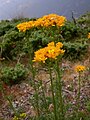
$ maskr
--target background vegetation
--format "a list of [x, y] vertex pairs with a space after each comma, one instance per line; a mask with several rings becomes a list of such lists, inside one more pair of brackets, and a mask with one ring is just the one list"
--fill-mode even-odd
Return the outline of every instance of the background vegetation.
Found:
[[[83, 16], [77, 20], [75, 21], [77, 22], [71, 21], [67, 21], [65, 25], [60, 28], [53, 26], [49, 28], [33, 28], [29, 30], [27, 36], [26, 33], [19, 32], [17, 28], [16, 29], [16, 25], [25, 21], [29, 21], [30, 19], [14, 19], [10, 21], [6, 20], [7, 21], [1, 21], [0, 24], [0, 54], [1, 58], [11, 59], [18, 58], [16, 57], [22, 54], [27, 54], [29, 50], [30, 46], [31, 43], [33, 47], [34, 52], [35, 51], [39, 48], [41, 48], [47, 45], [47, 43], [52, 42], [50, 41], [59, 42], [59, 41], [62, 42], [64, 45], [64, 49], [66, 50], [66, 54], [65, 57], [71, 59], [78, 59], [82, 58], [80, 56], [84, 55], [84, 53], [86, 53], [88, 46], [89, 40], [88, 42], [87, 36], [90, 31], [90, 22], [89, 24], [90, 19], [90, 15], [88, 12], [88, 14]], [[37, 19], [31, 19], [35, 21]]]

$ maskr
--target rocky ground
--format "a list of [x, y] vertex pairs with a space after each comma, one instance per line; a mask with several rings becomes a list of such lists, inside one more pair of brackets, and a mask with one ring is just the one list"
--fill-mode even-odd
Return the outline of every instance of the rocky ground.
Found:
[[[62, 78], [62, 79], [64, 82], [63, 87], [63, 91], [64, 97], [68, 98], [66, 101], [65, 99], [65, 103], [72, 103], [70, 104], [75, 105], [77, 104], [75, 99], [77, 94], [78, 84], [78, 74], [74, 71], [74, 67], [78, 64], [82, 64], [86, 66], [87, 68], [87, 69], [82, 75], [82, 80], [81, 97], [80, 95], [81, 102], [80, 100], [81, 106], [81, 111], [87, 112], [86, 109], [86, 101], [90, 99], [90, 59], [88, 56], [88, 59], [82, 61], [79, 61], [75, 63], [68, 61], [63, 61], [62, 66], [64, 70], [64, 74]], [[31, 79], [32, 78], [28, 78], [28, 80], [16, 85], [12, 86], [13, 87], [4, 86], [6, 91], [6, 95], [9, 96], [11, 96], [13, 107], [17, 110], [25, 112], [27, 115], [28, 116], [33, 116], [35, 115], [35, 111], [34, 111], [33, 107], [30, 102], [30, 96], [31, 98], [34, 91], [33, 87], [29, 84], [29, 82]], [[0, 93], [0, 120], [12, 120], [13, 116], [14, 116], [14, 112], [13, 111], [10, 107], [9, 102], [5, 99], [4, 95]], [[44, 68], [40, 69], [37, 77], [35, 78], [40, 79], [45, 83], [46, 83], [47, 89], [47, 93], [49, 96], [48, 89], [50, 83], [49, 82], [49, 75], [45, 69]], [[72, 111], [73, 108], [72, 107], [68, 110], [71, 111]], [[53, 78], [55, 74], [53, 72]], [[26, 119], [28, 120], [28, 118]]]

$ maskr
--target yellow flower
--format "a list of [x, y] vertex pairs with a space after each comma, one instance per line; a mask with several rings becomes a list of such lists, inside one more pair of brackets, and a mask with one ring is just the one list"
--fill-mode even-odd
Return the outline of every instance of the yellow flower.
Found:
[[52, 42], [48, 44], [47, 51], [46, 57], [47, 55], [47, 57], [57, 59], [55, 58], [61, 54], [64, 54], [65, 50], [61, 49], [63, 46], [64, 45], [60, 42], [56, 43], [56, 45], [56, 47], [54, 42], [53, 42]]
[[90, 39], [90, 32], [88, 35], [88, 39]]
[[56, 44], [56, 48], [62, 48], [63, 46], [64, 45], [60, 42], [59, 42], [57, 43]]
[[82, 72], [86, 70], [86, 67], [82, 65], [77, 65], [75, 69], [77, 73], [78, 72]]
[[41, 62], [45, 63], [45, 60], [49, 59], [47, 58], [57, 59], [57, 56], [64, 54], [65, 50], [64, 50], [60, 48], [64, 45], [60, 42], [58, 42], [55, 47], [55, 43], [54, 42], [50, 42], [47, 46], [47, 47], [40, 49], [39, 50], [35, 52], [35, 56], [33, 61], [36, 62]]
[[49, 46], [48, 48], [47, 46], [47, 51], [46, 56], [49, 58], [56, 58], [56, 48], [53, 46]]
[[63, 54], [62, 55], [66, 52], [64, 51], [66, 50], [60, 49], [59, 54]]
[[46, 48], [41, 48], [43, 49], [39, 49], [39, 50], [35, 52], [35, 56], [33, 61], [36, 62], [41, 62], [45, 63], [45, 60], [48, 58], [45, 56], [46, 52]]
[[20, 119], [16, 116], [14, 116], [13, 120], [18, 120]]
[[49, 44], [48, 42], [48, 47], [54, 46], [55, 45], [54, 42], [50, 42]]
[[21, 112], [20, 117], [25, 118], [26, 117], [26, 113], [22, 113]]

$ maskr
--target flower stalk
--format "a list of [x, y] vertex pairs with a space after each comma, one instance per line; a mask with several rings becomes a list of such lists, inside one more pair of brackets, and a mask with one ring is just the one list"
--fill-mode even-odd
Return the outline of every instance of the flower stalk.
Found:
[[2, 86], [1, 89], [2, 87], [1, 92], [3, 93], [4, 97], [9, 103], [9, 104], [15, 115], [16, 116], [18, 116], [18, 114], [12, 103], [12, 101], [10, 97], [11, 96], [7, 96], [6, 93], [5, 89], [3, 88], [3, 84]]
[[80, 95], [81, 83], [81, 73], [79, 72], [78, 85], [78, 98], [80, 101]]
[[39, 119], [40, 114], [39, 107], [39, 100], [38, 91], [35, 80], [36, 70], [33, 66], [33, 63], [31, 57], [30, 60], [30, 68], [32, 75], [33, 84], [35, 92], [35, 100], [36, 106], [35, 107], [37, 108], [35, 108]]
[[43, 97], [44, 102], [46, 111], [48, 114], [48, 107], [46, 99], [45, 91], [42, 81], [41, 82], [41, 86]]
[[57, 78], [59, 91], [59, 97], [60, 103], [60, 107], [61, 119], [63, 120], [64, 118], [64, 111], [63, 110], [64, 106], [62, 94], [62, 89], [61, 76], [61, 71], [59, 67], [59, 62], [57, 58], [55, 65], [56, 65]]
[[76, 72], [78, 72], [78, 94], [77, 98], [78, 106], [78, 111], [80, 108], [80, 96], [81, 92], [80, 94], [81, 86], [81, 73], [86, 70], [86, 67], [82, 65], [77, 65], [76, 68]]
[[54, 108], [54, 114], [55, 120], [57, 120], [57, 111], [55, 98], [54, 93], [54, 88], [53, 84], [52, 71], [50, 65], [48, 69], [49, 69], [50, 78], [51, 86], [52, 97]]

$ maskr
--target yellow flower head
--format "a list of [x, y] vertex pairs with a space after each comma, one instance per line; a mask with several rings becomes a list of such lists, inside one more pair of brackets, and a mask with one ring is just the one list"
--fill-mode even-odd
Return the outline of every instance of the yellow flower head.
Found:
[[55, 43], [54, 42], [50, 42], [47, 46], [47, 47], [40, 49], [39, 50], [35, 52], [35, 56], [33, 61], [36, 62], [41, 62], [45, 63], [45, 60], [49, 58], [56, 59], [58, 58], [56, 57], [62, 54], [64, 54], [65, 50], [61, 49], [63, 45], [61, 42], [58, 42], [55, 47]]
[[62, 48], [63, 46], [64, 45], [60, 42], [59, 42], [57, 43], [56, 44], [56, 48]]
[[26, 113], [21, 113], [20, 116], [21, 118], [25, 118], [26, 117]]
[[18, 120], [20, 119], [16, 116], [14, 116], [13, 120]]
[[55, 60], [56, 56], [58, 56], [58, 51], [55, 46], [48, 46], [47, 49], [47, 53], [46, 54], [47, 58], [54, 58]]
[[75, 69], [76, 69], [76, 72], [82, 72], [86, 70], [86, 67], [82, 65], [77, 65]]
[[36, 62], [41, 62], [45, 63], [45, 60], [48, 58], [45, 56], [46, 52], [46, 48], [41, 48], [43, 49], [39, 49], [39, 50], [35, 52], [35, 56], [33, 61]]
[[88, 35], [88, 39], [90, 39], [90, 32]]
[[55, 45], [54, 42], [50, 42], [49, 44], [48, 42], [48, 47], [54, 46]]

